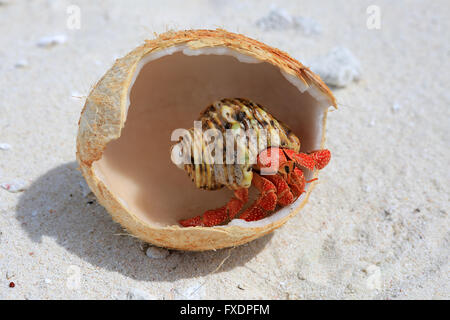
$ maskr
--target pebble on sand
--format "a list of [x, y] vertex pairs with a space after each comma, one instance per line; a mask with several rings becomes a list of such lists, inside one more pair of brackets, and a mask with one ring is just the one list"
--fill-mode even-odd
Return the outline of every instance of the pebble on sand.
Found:
[[7, 143], [0, 143], [0, 150], [7, 150], [11, 149], [11, 145]]
[[369, 276], [366, 280], [366, 284], [368, 288], [368, 289], [372, 290], [377, 289], [375, 290], [380, 290], [382, 287], [381, 270], [378, 266], [374, 265], [371, 265], [364, 270]]
[[82, 182], [81, 180], [79, 184], [80, 186], [81, 192], [83, 197], [86, 197], [92, 193], [91, 189], [90, 188], [85, 181], [86, 180], [82, 180]]
[[17, 68], [24, 68], [28, 66], [29, 64], [27, 60], [25, 59], [21, 59], [17, 61], [14, 66]]
[[56, 45], [65, 43], [67, 40], [67, 36], [63, 34], [60, 34], [56, 35], [43, 37], [38, 40], [37, 45], [39, 47], [51, 47]]
[[158, 299], [154, 296], [143, 290], [136, 288], [131, 288], [127, 293], [126, 298], [129, 300], [156, 300]]
[[146, 250], [146, 254], [149, 258], [156, 259], [163, 259], [167, 257], [170, 254], [168, 250], [161, 248], [151, 246]]
[[351, 83], [351, 82], [359, 80], [361, 76], [360, 63], [352, 53], [350, 50], [344, 47], [334, 47], [327, 55], [317, 58], [310, 66], [312, 71], [320, 75], [320, 76], [325, 83], [332, 86], [341, 87], [345, 87]]
[[395, 113], [399, 111], [400, 110], [402, 106], [397, 102], [395, 102], [392, 107], [392, 111]]

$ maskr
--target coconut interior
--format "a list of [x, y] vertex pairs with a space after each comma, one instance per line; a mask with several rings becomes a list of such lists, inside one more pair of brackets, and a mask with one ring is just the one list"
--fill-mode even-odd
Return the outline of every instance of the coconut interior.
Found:
[[[171, 162], [170, 153], [172, 130], [179, 128], [189, 129], [201, 111], [215, 100], [227, 97], [244, 97], [263, 105], [277, 118], [286, 123], [300, 139], [302, 152], [320, 148], [323, 115], [324, 108], [328, 108], [331, 103], [319, 94], [316, 88], [308, 88], [300, 81], [294, 77], [286, 74], [271, 64], [254, 59], [227, 48], [215, 48], [192, 50], [181, 45], [147, 55], [140, 62], [136, 70], [132, 84], [129, 89], [128, 112], [126, 122], [119, 139], [109, 142], [101, 159], [93, 164], [95, 173], [128, 210], [148, 223], [159, 226], [178, 225], [178, 220], [198, 215], [209, 209], [220, 207], [230, 199], [233, 193], [225, 188], [215, 191], [198, 190], [186, 174]], [[303, 200], [302, 196], [296, 203], [281, 209], [266, 219], [250, 223], [235, 219], [230, 224], [252, 227], [262, 225], [283, 217], [296, 205]], [[307, 177], [311, 177], [311, 172], [305, 172]]]

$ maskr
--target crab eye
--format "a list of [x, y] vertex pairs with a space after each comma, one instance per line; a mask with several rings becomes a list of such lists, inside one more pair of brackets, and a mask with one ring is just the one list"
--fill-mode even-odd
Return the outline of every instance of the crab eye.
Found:
[[245, 113], [241, 111], [237, 114], [237, 121], [241, 122], [242, 121], [243, 121], [245, 117]]

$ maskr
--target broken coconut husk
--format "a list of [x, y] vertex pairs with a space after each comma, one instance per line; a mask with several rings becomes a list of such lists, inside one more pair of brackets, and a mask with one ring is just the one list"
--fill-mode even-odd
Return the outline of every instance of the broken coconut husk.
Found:
[[[250, 38], [222, 30], [192, 30], [165, 33], [137, 48], [116, 62], [95, 86], [88, 97], [80, 118], [77, 142], [77, 158], [82, 172], [90, 188], [114, 219], [134, 235], [145, 241], [164, 247], [183, 250], [208, 250], [239, 245], [250, 241], [269, 233], [282, 225], [305, 205], [314, 183], [308, 185], [305, 193], [296, 201], [262, 220], [251, 222], [236, 219], [224, 226], [208, 227], [181, 227], [177, 222], [182, 218], [193, 216], [223, 203], [230, 197], [230, 193], [224, 190], [208, 191], [197, 189], [187, 177], [179, 172], [170, 159], [171, 133], [175, 128], [191, 128], [193, 119], [211, 102], [224, 97], [244, 97], [262, 104], [276, 117], [286, 123], [301, 140], [301, 150], [309, 151], [323, 148], [325, 140], [325, 130], [327, 111], [330, 106], [336, 107], [336, 102], [331, 92], [318, 76], [285, 53]], [[308, 172], [304, 175], [309, 178], [317, 176], [317, 172]]]

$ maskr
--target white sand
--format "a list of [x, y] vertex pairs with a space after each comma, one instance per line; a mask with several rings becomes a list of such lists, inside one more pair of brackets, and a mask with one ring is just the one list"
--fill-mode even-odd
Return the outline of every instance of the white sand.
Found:
[[[263, 31], [255, 22], [269, 13], [271, 2], [211, 1], [194, 5], [185, 1], [153, 3], [134, 0], [132, 7], [125, 1], [87, 1], [1, 1], [0, 14], [0, 142], [11, 145], [10, 150], [0, 150], [0, 183], [20, 180], [30, 182], [27, 190], [15, 194], [0, 188], [0, 299], [30, 299], [87, 298], [103, 299], [126, 298], [267, 298], [272, 299], [358, 298], [377, 299], [450, 298], [449, 257], [450, 124], [449, 59], [450, 6], [448, 1], [376, 1], [382, 10], [381, 30], [368, 30], [366, 8], [371, 2], [357, 0], [303, 1], [276, 2], [289, 15], [308, 18], [320, 25], [320, 34], [308, 34], [297, 28]], [[90, 88], [116, 59], [156, 33], [173, 28], [221, 27], [249, 35], [288, 52], [302, 61], [313, 61], [337, 46], [347, 47], [361, 63], [361, 80], [334, 91], [340, 105], [339, 110], [330, 113], [327, 144], [333, 154], [332, 163], [321, 173], [319, 185], [302, 213], [273, 234], [238, 248], [201, 253], [172, 252], [165, 258], [153, 259], [146, 256], [147, 246], [132, 237], [124, 235], [122, 230], [80, 185], [81, 178], [75, 162], [75, 139], [80, 111]], [[71, 30], [66, 27], [67, 7], [76, 3], [81, 9], [81, 30]], [[57, 35], [63, 37], [48, 46], [38, 46], [39, 41]], [[16, 288], [7, 287], [12, 280]], [[227, 256], [221, 268], [213, 273]]]

